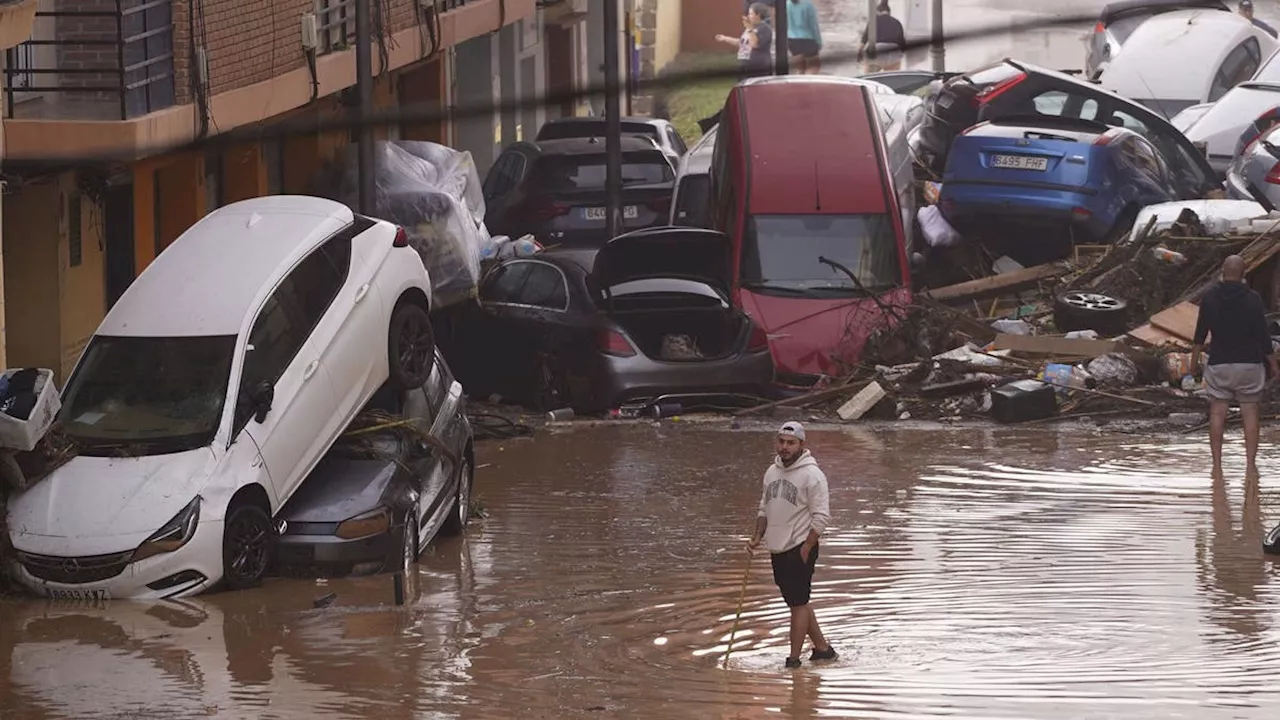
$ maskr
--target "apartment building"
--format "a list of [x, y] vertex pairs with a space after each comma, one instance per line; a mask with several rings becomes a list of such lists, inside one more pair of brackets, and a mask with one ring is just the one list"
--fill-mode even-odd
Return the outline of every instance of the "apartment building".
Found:
[[[7, 140], [3, 205], [5, 347], [9, 366], [53, 367], [63, 382], [106, 310], [158, 253], [205, 213], [223, 204], [265, 194], [307, 192], [315, 172], [356, 138], [353, 131], [326, 131], [253, 139], [252, 129], [339, 118], [356, 104], [354, 0], [27, 0], [36, 10], [30, 39], [5, 52], [3, 129]], [[447, 110], [543, 94], [550, 75], [583, 77], [586, 49], [579, 26], [587, 14], [584, 0], [371, 0], [376, 106]], [[534, 133], [549, 111], [535, 109], [376, 128], [376, 138], [432, 140], [472, 151], [482, 175], [504, 143]], [[234, 130], [246, 141], [218, 150], [190, 150], [193, 141]]]

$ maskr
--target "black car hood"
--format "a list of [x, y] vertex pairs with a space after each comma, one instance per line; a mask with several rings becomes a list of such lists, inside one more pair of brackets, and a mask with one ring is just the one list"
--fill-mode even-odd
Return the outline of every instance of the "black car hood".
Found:
[[732, 274], [732, 245], [729, 236], [716, 231], [686, 227], [661, 227], [639, 230], [616, 237], [604, 245], [596, 254], [592, 275], [599, 286], [606, 289], [629, 281], [658, 278], [680, 278], [703, 282], [727, 294], [730, 289]]
[[376, 508], [383, 502], [384, 495], [400, 468], [394, 458], [372, 459], [351, 459], [330, 454], [324, 457], [280, 512], [278, 518], [290, 522], [337, 523]]

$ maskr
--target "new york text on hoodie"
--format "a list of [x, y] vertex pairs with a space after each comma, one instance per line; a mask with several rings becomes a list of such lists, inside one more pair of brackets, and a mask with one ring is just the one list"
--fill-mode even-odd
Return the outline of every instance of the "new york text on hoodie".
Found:
[[762, 495], [758, 515], [766, 519], [766, 529], [763, 539], [764, 546], [772, 553], [782, 553], [803, 543], [811, 529], [821, 535], [829, 523], [829, 497], [826, 477], [809, 451], [805, 450], [791, 466], [786, 466], [777, 457], [764, 474]]

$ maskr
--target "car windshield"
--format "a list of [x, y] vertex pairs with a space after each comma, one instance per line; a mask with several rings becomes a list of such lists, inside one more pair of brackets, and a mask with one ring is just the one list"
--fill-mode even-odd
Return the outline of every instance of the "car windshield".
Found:
[[859, 215], [758, 215], [750, 218], [744, 235], [740, 276], [743, 287], [768, 292], [810, 295], [856, 295], [862, 291], [848, 275], [819, 258], [834, 261], [854, 272], [866, 291], [884, 291], [902, 283], [900, 259], [893, 221], [885, 214]]
[[709, 174], [689, 174], [681, 178], [678, 187], [674, 220], [676, 225], [705, 228], [710, 227], [709, 208]]
[[211, 443], [222, 418], [236, 341], [236, 336], [186, 337], [128, 337], [96, 336], [89, 344], [78, 367], [62, 394], [62, 408], [59, 415], [62, 431], [79, 446], [81, 454], [104, 454], [155, 455], [196, 449]]
[[[560, 155], [544, 156], [536, 164], [528, 185], [546, 193], [569, 192], [579, 190], [603, 190], [605, 186], [606, 170], [606, 160], [604, 154], [592, 155]], [[624, 154], [621, 174], [624, 185], [653, 184], [671, 182], [674, 178], [674, 172], [665, 158], [659, 151]]]

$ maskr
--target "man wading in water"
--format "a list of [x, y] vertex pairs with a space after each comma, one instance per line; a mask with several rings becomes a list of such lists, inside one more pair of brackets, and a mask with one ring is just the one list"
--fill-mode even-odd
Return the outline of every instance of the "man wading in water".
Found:
[[774, 579], [790, 611], [790, 653], [785, 662], [786, 668], [798, 668], [805, 638], [809, 637], [813, 644], [810, 661], [834, 660], [839, 656], [824, 637], [810, 604], [811, 584], [819, 552], [819, 540], [829, 521], [828, 485], [825, 476], [805, 445], [805, 430], [800, 423], [792, 421], [782, 425], [777, 434], [777, 456], [764, 475], [762, 496], [754, 534], [748, 544], [748, 551], [753, 554], [762, 541], [771, 554]]
[[1260, 430], [1259, 406], [1267, 383], [1265, 362], [1270, 365], [1272, 377], [1280, 376], [1280, 366], [1273, 352], [1262, 299], [1244, 281], [1246, 266], [1242, 257], [1233, 254], [1223, 262], [1220, 283], [1205, 296], [1200, 307], [1192, 356], [1192, 367], [1197, 373], [1206, 339], [1211, 340], [1209, 361], [1204, 373], [1205, 388], [1210, 401], [1210, 438], [1214, 481], [1223, 480], [1222, 453], [1227, 414], [1231, 401], [1239, 402], [1244, 428], [1247, 462], [1246, 479], [1257, 479], [1256, 459]]

